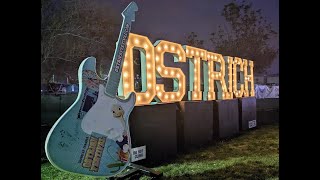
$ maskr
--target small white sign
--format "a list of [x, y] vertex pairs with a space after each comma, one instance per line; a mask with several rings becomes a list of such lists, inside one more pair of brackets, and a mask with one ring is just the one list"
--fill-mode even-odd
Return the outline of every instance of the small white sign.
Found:
[[131, 151], [131, 162], [134, 162], [139, 160], [146, 159], [146, 146], [139, 146], [141, 147], [132, 148]]
[[253, 120], [248, 122], [249, 126], [249, 128], [253, 128], [256, 127], [256, 120]]

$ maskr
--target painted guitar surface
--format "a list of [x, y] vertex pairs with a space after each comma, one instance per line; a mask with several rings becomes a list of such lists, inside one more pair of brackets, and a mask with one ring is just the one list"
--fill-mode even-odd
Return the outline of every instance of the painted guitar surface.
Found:
[[81, 64], [78, 71], [79, 83], [79, 92], [76, 100], [56, 122], [48, 133], [45, 144], [45, 148], [46, 154], [51, 164], [61, 170], [89, 176], [96, 176], [111, 177], [121, 172], [129, 165], [130, 157], [131, 141], [128, 122], [129, 116], [135, 105], [135, 94], [131, 93], [125, 100], [119, 99], [116, 95], [120, 79], [127, 41], [131, 28], [131, 22], [135, 21], [134, 14], [138, 9], [137, 5], [132, 1], [122, 13], [123, 19], [122, 25], [113, 59], [108, 76], [108, 80], [101, 79], [96, 73], [96, 59], [93, 57], [86, 58]]

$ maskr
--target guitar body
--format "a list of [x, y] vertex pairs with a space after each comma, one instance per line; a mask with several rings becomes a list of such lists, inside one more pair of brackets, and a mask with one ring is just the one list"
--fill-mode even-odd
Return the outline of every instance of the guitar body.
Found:
[[124, 100], [117, 97], [111, 97], [105, 94], [104, 90], [107, 81], [102, 79], [96, 74], [96, 61], [94, 57], [89, 57], [82, 62], [79, 68], [78, 74], [79, 78], [79, 91], [77, 99], [63, 115], [59, 118], [51, 129], [46, 139], [45, 148], [48, 159], [54, 166], [62, 170], [75, 173], [92, 176], [101, 176], [108, 177], [116, 175], [126, 168], [130, 161], [130, 157], [131, 141], [128, 123], [129, 116], [134, 107], [135, 101], [135, 94], [131, 93], [128, 98]]

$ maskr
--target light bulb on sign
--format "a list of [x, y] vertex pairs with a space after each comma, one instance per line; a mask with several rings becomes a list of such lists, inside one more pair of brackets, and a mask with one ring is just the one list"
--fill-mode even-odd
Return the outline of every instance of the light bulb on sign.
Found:
[[[131, 92], [135, 92], [136, 96], [136, 101], [135, 105], [149, 104], [153, 99], [156, 94], [155, 88], [153, 86], [156, 82], [155, 76], [152, 75], [155, 74], [154, 48], [151, 42], [147, 37], [131, 33], [130, 32], [128, 39], [128, 45], [126, 51], [126, 58], [124, 62], [122, 71], [123, 75], [123, 80], [120, 84], [118, 90], [118, 94], [125, 95]], [[145, 59], [143, 62], [141, 59], [141, 66], [147, 67], [141, 72], [142, 89], [141, 92], [136, 92], [134, 88], [134, 76], [133, 53], [134, 49], [139, 51], [140, 53]], [[123, 88], [119, 88], [122, 84]]]
[[155, 57], [158, 57], [159, 60], [155, 62], [157, 66], [161, 67], [161, 71], [158, 75], [161, 77], [169, 78], [173, 79], [175, 83], [173, 83], [173, 89], [175, 89], [176, 90], [171, 92], [167, 92], [162, 88], [157, 88], [156, 90], [162, 93], [162, 97], [157, 96], [159, 97], [155, 100], [157, 101], [164, 102], [181, 101], [182, 97], [181, 96], [177, 96], [177, 93], [184, 94], [185, 94], [185, 86], [182, 87], [180, 84], [185, 82], [185, 78], [184, 74], [180, 68], [170, 67], [165, 66], [164, 63], [164, 58], [165, 58], [164, 54], [168, 53], [168, 54], [173, 56], [174, 58], [173, 57], [174, 62], [185, 62], [186, 60], [184, 50], [181, 45], [175, 43], [162, 40], [155, 42], [155, 47], [160, 46], [165, 47], [160, 51], [155, 52]]

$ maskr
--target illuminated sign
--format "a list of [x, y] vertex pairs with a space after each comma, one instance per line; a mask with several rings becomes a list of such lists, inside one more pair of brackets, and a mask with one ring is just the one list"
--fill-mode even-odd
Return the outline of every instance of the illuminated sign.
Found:
[[[126, 96], [131, 92], [135, 92], [137, 97], [135, 105], [143, 105], [150, 104], [152, 101], [165, 103], [181, 101], [187, 92], [188, 100], [211, 100], [228, 99], [244, 97], [255, 96], [253, 70], [254, 65], [253, 61], [236, 57], [225, 56], [192, 46], [182, 45], [172, 42], [162, 40], [156, 41], [153, 45], [147, 37], [131, 33], [130, 32], [127, 46], [118, 93], [119, 96]], [[142, 88], [141, 92], [134, 91], [134, 75], [133, 52], [134, 48], [140, 52], [141, 64], [141, 78]], [[180, 68], [172, 67], [168, 67], [164, 65], [164, 54], [167, 53], [174, 57], [174, 62], [184, 62], [189, 63], [189, 89], [186, 91], [186, 77], [184, 73]], [[173, 91], [169, 92], [165, 91], [163, 84], [156, 84], [156, 78], [168, 78], [173, 79]]]

